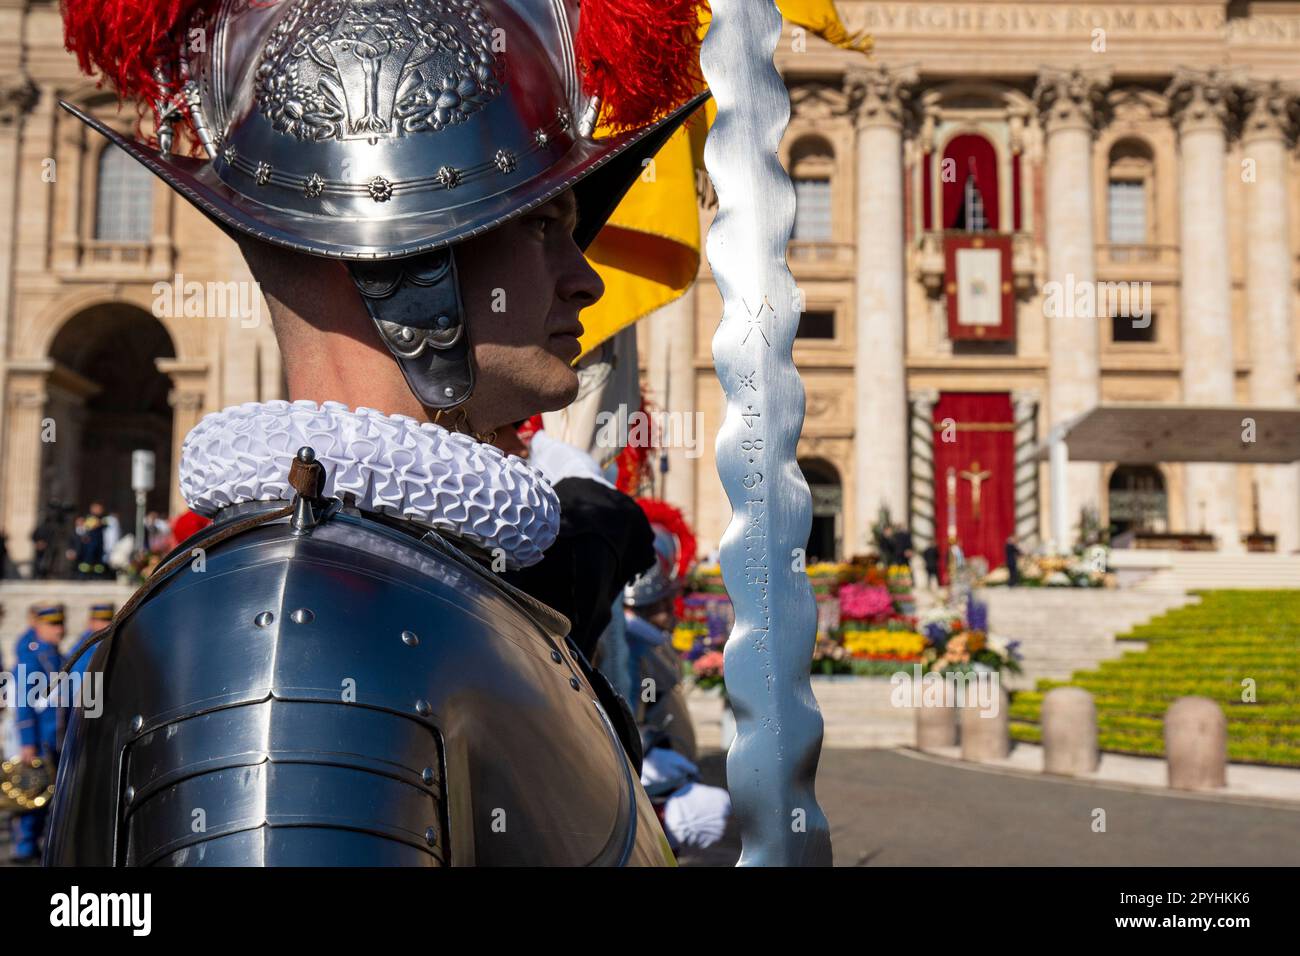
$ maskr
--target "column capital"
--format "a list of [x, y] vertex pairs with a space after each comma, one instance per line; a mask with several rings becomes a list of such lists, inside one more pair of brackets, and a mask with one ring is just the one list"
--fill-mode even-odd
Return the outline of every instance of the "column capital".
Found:
[[1040, 121], [1049, 135], [1058, 130], [1082, 127], [1091, 133], [1105, 121], [1107, 110], [1106, 91], [1111, 83], [1112, 76], [1109, 68], [1095, 69], [1043, 67], [1039, 72], [1033, 94], [1034, 101], [1039, 111]]
[[1300, 96], [1295, 89], [1289, 87], [1276, 80], [1245, 84], [1240, 93], [1240, 98], [1243, 109], [1242, 140], [1247, 141], [1262, 139], [1267, 140], [1280, 140], [1288, 144], [1294, 144], [1300, 121]]
[[1238, 101], [1239, 71], [1214, 68], [1206, 70], [1178, 68], [1166, 91], [1171, 119], [1181, 135], [1198, 130], [1215, 130], [1229, 132]]
[[846, 112], [852, 116], [858, 129], [876, 126], [883, 126], [899, 129], [915, 120], [912, 97], [918, 78], [918, 70], [910, 65], [893, 67], [876, 64], [852, 69], [844, 75], [843, 88]]
[[25, 75], [6, 79], [0, 85], [0, 128], [12, 127], [37, 104], [40, 96], [39, 89], [31, 79]]

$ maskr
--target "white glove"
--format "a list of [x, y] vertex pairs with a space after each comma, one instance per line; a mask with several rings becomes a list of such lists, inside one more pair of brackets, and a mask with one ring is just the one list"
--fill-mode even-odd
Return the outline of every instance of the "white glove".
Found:
[[676, 844], [701, 849], [707, 848], [718, 842], [724, 834], [731, 810], [731, 801], [728, 793], [725, 789], [690, 782], [668, 799], [664, 809], [664, 821], [670, 837]]
[[653, 747], [643, 758], [641, 776], [642, 786], [647, 788], [653, 785], [680, 780], [688, 781], [698, 777], [698, 767], [682, 754], [665, 747]]

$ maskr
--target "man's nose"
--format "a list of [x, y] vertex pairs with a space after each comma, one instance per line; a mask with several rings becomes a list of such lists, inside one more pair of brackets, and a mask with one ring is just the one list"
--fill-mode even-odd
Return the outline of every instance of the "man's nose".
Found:
[[605, 289], [603, 280], [574, 243], [569, 267], [565, 270], [557, 291], [562, 300], [576, 302], [581, 309], [593, 304], [603, 296]]

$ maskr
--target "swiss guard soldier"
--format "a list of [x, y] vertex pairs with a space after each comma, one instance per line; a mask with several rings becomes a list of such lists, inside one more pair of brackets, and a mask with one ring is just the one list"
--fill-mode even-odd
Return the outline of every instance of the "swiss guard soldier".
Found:
[[[151, 11], [137, 0], [64, 0], [68, 46], [123, 94], [156, 107], [159, 148], [127, 138], [72, 106], [65, 106], [159, 176], [237, 240], [270, 308], [292, 400], [242, 404], [205, 417], [183, 442], [179, 484], [191, 509], [215, 520], [174, 550], [96, 639], [90, 668], [105, 674], [103, 716], [73, 715], [59, 777], [46, 863], [104, 865], [340, 865], [661, 864], [670, 861], [666, 840], [637, 778], [640, 744], [612, 715], [619, 702], [568, 639], [569, 620], [496, 574], [538, 564], [558, 532], [558, 498], [542, 474], [492, 445], [496, 430], [574, 399], [581, 311], [604, 291], [582, 254], [651, 156], [705, 99], [698, 76], [699, 14], [694, 1], [579, 0], [172, 0]], [[188, 138], [195, 156], [170, 151]]]
[[[31, 764], [39, 760], [48, 765], [56, 764], [59, 747], [59, 708], [50, 690], [57, 682], [64, 662], [59, 647], [65, 633], [65, 607], [58, 603], [32, 605], [29, 614], [29, 627], [19, 637], [16, 648], [16, 728], [21, 749], [20, 756], [25, 763]], [[48, 810], [43, 807], [12, 817], [14, 862], [25, 862], [37, 859]]]

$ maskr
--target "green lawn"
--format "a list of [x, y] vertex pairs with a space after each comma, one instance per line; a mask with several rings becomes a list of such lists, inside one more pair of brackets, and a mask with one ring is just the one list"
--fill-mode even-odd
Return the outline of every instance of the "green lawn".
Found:
[[1040, 711], [1043, 694], [1055, 686], [1079, 686], [1092, 692], [1098, 712], [1100, 746], [1103, 750], [1153, 756], [1163, 755], [1163, 714], [1172, 700], [1185, 695], [1205, 696], [1220, 702], [1228, 719], [1228, 754], [1232, 761], [1300, 767], [1300, 591], [1201, 591], [1202, 603], [1179, 608], [1138, 627], [1120, 638], [1147, 642], [1147, 651], [1127, 651], [1122, 658], [1103, 662], [1093, 671], [1075, 673], [1069, 681], [1041, 680], [1035, 691], [1016, 692], [1010, 709], [1012, 739], [1037, 743], [1041, 739]]

